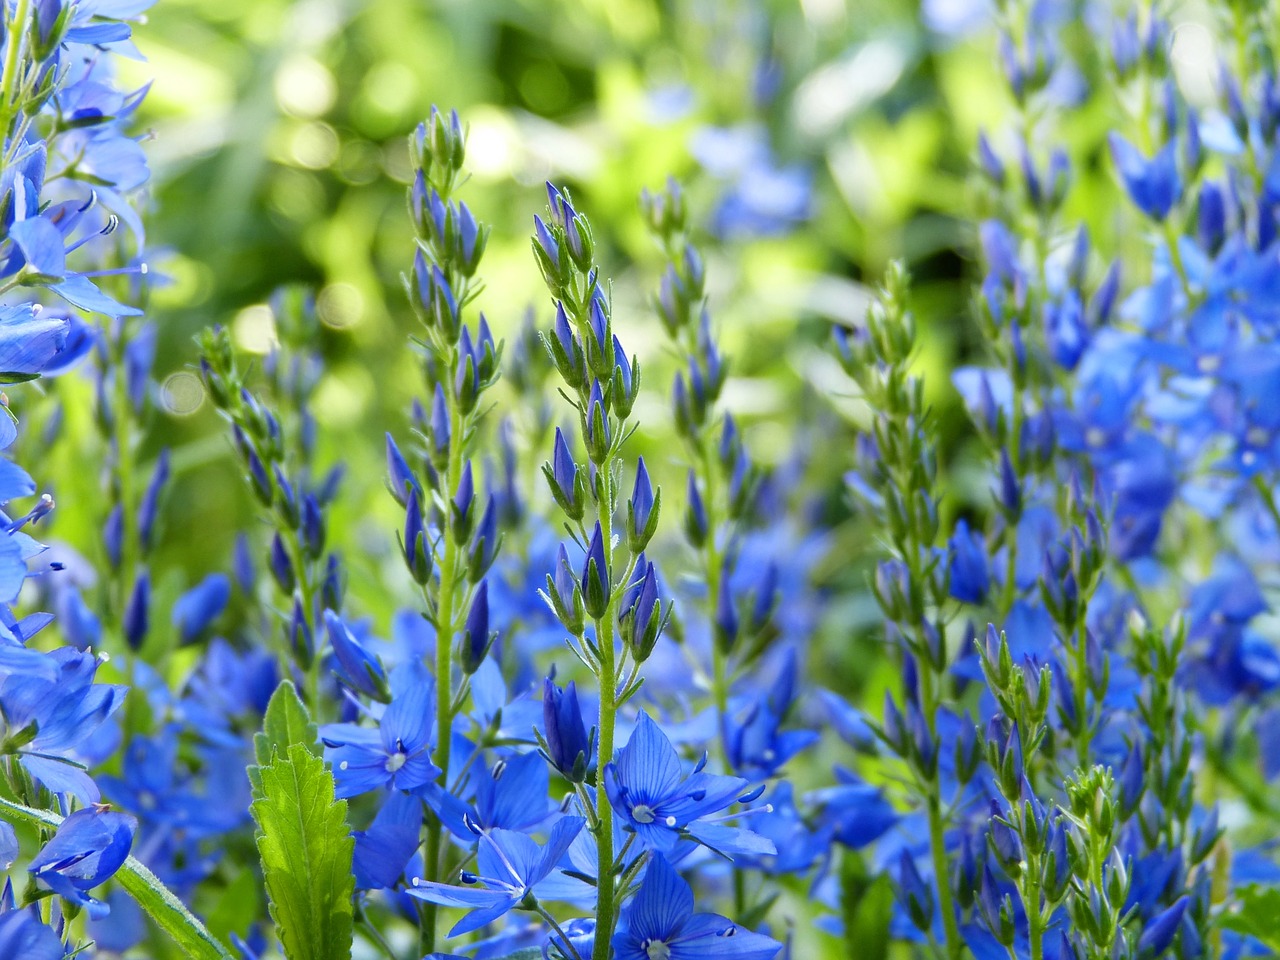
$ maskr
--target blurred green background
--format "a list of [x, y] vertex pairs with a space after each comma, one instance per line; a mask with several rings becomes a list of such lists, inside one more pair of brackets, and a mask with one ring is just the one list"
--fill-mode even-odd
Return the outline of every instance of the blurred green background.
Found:
[[[349, 609], [385, 629], [396, 606], [414, 602], [394, 536], [404, 516], [384, 490], [383, 433], [408, 437], [408, 410], [422, 383], [401, 276], [414, 255], [404, 196], [410, 173], [406, 138], [434, 105], [457, 108], [469, 128], [469, 182], [459, 194], [492, 230], [479, 305], [508, 346], [528, 311], [545, 327], [551, 308], [528, 245], [532, 216], [545, 208], [544, 180], [567, 186], [595, 227], [599, 260], [614, 282], [615, 330], [646, 368], [630, 455], [644, 453], [656, 480], [673, 493], [665, 524], [676, 544], [684, 466], [674, 459], [668, 399], [675, 362], [649, 301], [662, 265], [639, 216], [637, 194], [673, 175], [685, 184], [707, 257], [711, 312], [732, 367], [723, 405], [738, 417], [755, 460], [801, 478], [794, 514], [832, 529], [814, 576], [833, 602], [810, 651], [809, 675], [873, 702], [894, 680], [890, 658], [864, 655], [884, 634], [865, 579], [884, 551], [851, 514], [840, 476], [853, 464], [853, 438], [864, 413], [828, 347], [831, 323], [856, 324], [889, 259], [907, 261], [922, 344], [920, 363], [944, 440], [946, 512], [988, 510], [987, 474], [948, 376], [957, 365], [982, 361], [972, 310], [976, 226], [992, 202], [975, 184], [973, 154], [979, 128], [1004, 137], [1012, 116], [995, 49], [981, 0], [812, 0], [160, 0], [134, 34], [145, 60], [126, 64], [125, 86], [154, 83], [139, 118], [154, 171], [146, 219], [153, 272], [170, 278], [150, 293], [149, 316], [158, 324], [160, 400], [143, 444], [144, 460], [170, 446], [175, 469], [155, 557], [157, 628], [164, 631], [171, 600], [207, 572], [229, 568], [236, 531], [254, 528], [258, 514], [231, 452], [229, 435], [194, 373], [196, 333], [210, 324], [226, 324], [246, 354], [264, 356], [277, 333], [268, 301], [278, 287], [299, 282], [316, 290], [326, 368], [315, 397], [321, 467], [344, 461], [349, 469], [329, 527], [349, 567]], [[1062, 143], [1074, 164], [1065, 222], [1085, 221], [1101, 249], [1143, 243], [1118, 199], [1105, 155], [1105, 134], [1119, 110], [1083, 21], [1064, 33], [1075, 48], [1079, 99], [1063, 130], [1047, 124], [1034, 148], [1042, 167], [1049, 143]], [[38, 463], [60, 499], [49, 535], [98, 560], [103, 480], [96, 463], [89, 379], [70, 375], [45, 388], [62, 406], [71, 441], [20, 461]], [[524, 467], [529, 496], [546, 500], [536, 468], [548, 449], [530, 434]], [[526, 427], [535, 419], [504, 385], [493, 418], [510, 414]], [[828, 778], [827, 756], [819, 756], [796, 779]], [[167, 665], [176, 674], [195, 657], [192, 648]], [[55, 404], [22, 411], [38, 423]]]
[[[892, 257], [907, 260], [923, 334], [921, 363], [949, 444], [951, 509], [985, 510], [986, 487], [965, 482], [967, 423], [947, 379], [952, 367], [971, 358], [977, 338], [970, 316], [973, 230], [985, 202], [972, 186], [972, 154], [979, 126], [1000, 130], [1012, 111], [998, 78], [992, 31], [965, 32], [984, 4], [937, 0], [921, 8], [906, 0], [782, 0], [754, 2], [619, 0], [370, 0], [160, 0], [134, 34], [145, 60], [126, 64], [126, 87], [154, 81], [140, 118], [154, 170], [148, 210], [150, 259], [172, 281], [153, 290], [149, 313], [160, 329], [161, 411], [150, 427], [144, 455], [170, 445], [177, 470], [156, 570], [168, 571], [170, 593], [229, 563], [234, 532], [256, 516], [230, 452], [228, 434], [192, 373], [195, 334], [207, 324], [228, 324], [244, 351], [263, 354], [275, 333], [267, 299], [283, 283], [304, 283], [317, 291], [327, 369], [316, 397], [323, 466], [343, 459], [350, 467], [333, 523], [351, 566], [352, 604], [385, 624], [395, 603], [411, 596], [395, 547], [396, 509], [382, 487], [383, 432], [406, 436], [408, 407], [422, 380], [408, 339], [415, 325], [400, 282], [413, 250], [404, 197], [409, 174], [406, 137], [434, 104], [457, 108], [470, 128], [468, 205], [493, 228], [479, 304], [499, 335], [512, 336], [528, 309], [546, 323], [550, 307], [528, 247], [531, 217], [545, 208], [544, 179], [567, 185], [596, 228], [601, 263], [614, 280], [617, 331], [646, 366], [635, 452], [648, 452], [657, 481], [681, 490], [682, 473], [664, 433], [673, 364], [649, 301], [661, 264], [638, 215], [637, 193], [673, 174], [686, 185], [695, 219], [705, 225], [711, 310], [733, 367], [724, 405], [742, 419], [753, 456], [767, 464], [801, 463], [814, 501], [797, 506], [836, 522], [836, 543], [817, 573], [823, 582], [854, 588], [855, 600], [834, 619], [843, 633], [873, 611], [861, 587], [879, 549], [846, 521], [840, 474], [848, 467], [859, 406], [827, 348], [830, 322], [857, 322], [872, 284]], [[1070, 209], [1105, 234], [1112, 186], [1100, 160], [1109, 107], [1072, 112], [1074, 129], [1062, 132], [1078, 165]], [[93, 504], [98, 475], [49, 464], [64, 499]], [[67, 511], [56, 533], [93, 556], [92, 510]], [[66, 377], [57, 394], [70, 400], [69, 429], [87, 429], [88, 386]], [[1083, 60], [1086, 100], [1097, 64]], [[827, 655], [843, 659], [848, 647], [836, 641]]]

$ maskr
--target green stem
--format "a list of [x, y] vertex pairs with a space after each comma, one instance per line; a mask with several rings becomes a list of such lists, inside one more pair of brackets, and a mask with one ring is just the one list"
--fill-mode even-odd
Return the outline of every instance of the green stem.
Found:
[[9, 43], [2, 74], [0, 74], [0, 133], [8, 139], [16, 105], [16, 93], [14, 89], [20, 52], [24, 49], [25, 28], [30, 17], [31, 0], [18, 0], [14, 15], [8, 25]]
[[1040, 865], [1037, 858], [1032, 857], [1023, 873], [1026, 880], [1023, 894], [1024, 906], [1028, 919], [1028, 931], [1030, 951], [1030, 960], [1043, 960], [1044, 920], [1039, 881]]
[[[437, 685], [436, 706], [437, 741], [434, 761], [441, 771], [437, 782], [444, 790], [448, 789], [453, 711], [451, 690], [453, 629], [458, 578], [459, 548], [455, 543], [446, 518], [444, 534], [444, 546], [436, 608], [435, 676]], [[461, 416], [452, 390], [445, 390], [450, 422], [450, 448], [445, 480], [447, 513], [461, 476], [464, 439]], [[438, 882], [443, 879], [442, 850], [442, 827], [439, 819], [433, 817], [428, 825], [425, 867], [429, 879]], [[437, 906], [429, 903], [424, 911], [419, 943], [425, 953], [435, 952]]]
[[[940, 908], [943, 919], [946, 955], [951, 960], [957, 960], [962, 956], [963, 942], [957, 924], [947, 862], [945, 843], [945, 826], [942, 813], [937, 767], [930, 780], [926, 805], [930, 840], [930, 850]], [[938, 705], [934, 673], [929, 669], [922, 669], [919, 674], [922, 709], [932, 737], [936, 740], [935, 719]]]
[[[134, 457], [134, 438], [131, 430], [132, 410], [123, 358], [119, 358], [116, 367], [113, 404], [114, 435], [113, 440], [116, 450], [116, 468], [122, 532], [120, 565], [118, 575], [118, 595], [116, 599], [121, 641], [130, 666], [129, 675], [132, 676], [133, 653], [124, 637], [124, 621], [135, 578], [139, 548], [136, 515], [137, 506], [134, 483], [135, 464]], [[127, 339], [126, 332], [122, 327], [119, 347], [123, 352]]]
[[1088, 710], [1088, 701], [1089, 671], [1087, 659], [1087, 625], [1082, 611], [1074, 650], [1075, 670], [1075, 696], [1079, 730], [1075, 737], [1076, 759], [1077, 766], [1083, 769], [1088, 769], [1091, 749], [1091, 731], [1092, 725]]
[[560, 938], [565, 947], [569, 952], [574, 960], [582, 960], [581, 955], [553, 915], [539, 903], [535, 903], [534, 910], [546, 920]]
[[[282, 532], [298, 577], [298, 585], [303, 613], [317, 647], [306, 670], [306, 682], [307, 700], [317, 721], [323, 723], [320, 695], [322, 661], [319, 652], [319, 625], [316, 621], [315, 600], [315, 588], [312, 565], [306, 559], [299, 531], [285, 524]], [[289, 650], [290, 658], [297, 656]]]
[[[703, 549], [705, 575], [707, 590], [707, 618], [714, 623], [721, 585], [723, 561], [716, 539], [718, 521], [716, 513], [715, 465], [708, 450], [706, 437], [700, 435], [697, 442], [699, 459], [705, 486], [705, 508], [707, 519], [708, 536]], [[724, 771], [728, 772], [725, 733], [729, 686], [727, 674], [727, 655], [713, 638], [712, 649], [712, 690], [717, 713], [717, 746], [725, 764]]]
[[[1006, 570], [998, 607], [999, 625], [1002, 630], [1017, 596], [1017, 561], [1018, 549], [1017, 522], [1006, 523], [1003, 536], [1006, 555]], [[1016, 476], [1022, 477], [1022, 460], [1021, 437], [1025, 420], [1025, 391], [1018, 387], [1014, 367], [1017, 358], [1009, 354], [1010, 378], [1013, 388], [1011, 428], [1008, 437], [1008, 448], [1011, 465]]]
[[[596, 808], [598, 821], [597, 834], [597, 930], [593, 950], [593, 960], [609, 960], [616, 909], [615, 900], [613, 829], [612, 810], [605, 786], [604, 768], [613, 758], [615, 729], [617, 686], [614, 628], [614, 589], [610, 581], [610, 599], [603, 616], [595, 621], [597, 643], [601, 656], [599, 683], [600, 691], [597, 756]], [[607, 460], [598, 471], [600, 492], [597, 514], [606, 555], [606, 565], [612, 570], [612, 522], [613, 498], [611, 460]]]
[[1190, 281], [1178, 243], [1179, 237], [1172, 222], [1167, 218], [1161, 224], [1162, 233], [1170, 258], [1170, 263], [1179, 278], [1181, 288], [1189, 307], [1194, 304], [1195, 300]]

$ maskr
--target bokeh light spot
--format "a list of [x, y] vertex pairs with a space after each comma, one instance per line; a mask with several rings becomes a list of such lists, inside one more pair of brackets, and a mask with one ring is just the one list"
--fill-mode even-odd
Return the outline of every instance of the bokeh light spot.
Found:
[[317, 312], [320, 319], [327, 326], [338, 329], [349, 327], [357, 323], [363, 316], [364, 298], [358, 289], [350, 283], [338, 282], [327, 285], [320, 293], [317, 299]]

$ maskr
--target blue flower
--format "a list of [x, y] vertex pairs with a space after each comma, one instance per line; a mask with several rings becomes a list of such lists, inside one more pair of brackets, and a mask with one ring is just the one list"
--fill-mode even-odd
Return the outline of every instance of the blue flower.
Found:
[[375, 789], [389, 787], [405, 791], [418, 791], [435, 779], [441, 771], [431, 761], [435, 692], [434, 682], [421, 663], [409, 663], [397, 668], [391, 675], [391, 701], [382, 714], [377, 729], [347, 723], [325, 724], [319, 732], [326, 749], [326, 757], [333, 763], [337, 797], [342, 798], [356, 796]]
[[880, 838], [900, 820], [900, 816], [885, 797], [881, 789], [864, 782], [851, 772], [841, 767], [835, 767], [833, 771], [838, 784], [809, 793], [807, 801], [817, 806], [820, 822], [838, 842], [853, 849], [860, 849]]
[[353, 689], [372, 697], [379, 697], [384, 694], [386, 685], [386, 674], [380, 662], [367, 650], [338, 615], [333, 610], [325, 610], [324, 615], [326, 630], [337, 664], [337, 674], [342, 681]]
[[0, 375], [37, 375], [56, 362], [66, 344], [70, 326], [67, 319], [39, 310], [38, 304], [26, 303], [0, 308]]
[[416, 476], [396, 444], [391, 434], [387, 433], [385, 437], [386, 462], [389, 485], [393, 496], [402, 506], [406, 504], [408, 493], [412, 491], [422, 496], [422, 487]]
[[726, 960], [773, 960], [783, 945], [766, 936], [742, 929], [731, 921], [718, 915], [694, 913], [694, 898], [690, 886], [661, 854], [653, 854], [638, 892], [623, 914], [612, 944], [618, 960], [703, 960], [708, 957]]
[[611, 574], [606, 546], [603, 541], [601, 524], [597, 521], [594, 528], [583, 563], [580, 578], [581, 589], [586, 611], [591, 617], [598, 619], [604, 615], [609, 605], [611, 586]]
[[189, 643], [197, 639], [222, 612], [230, 598], [230, 579], [222, 572], [209, 575], [195, 587], [185, 593], [174, 603], [171, 614], [173, 625], [177, 628], [184, 643]]
[[86, 907], [91, 916], [103, 916], [107, 911], [105, 905], [89, 896], [88, 891], [111, 878], [128, 857], [137, 823], [134, 817], [95, 806], [75, 811], [60, 824], [54, 836], [34, 858], [28, 868], [33, 877], [70, 902]]
[[1045, 304], [1043, 314], [1046, 342], [1054, 362], [1066, 370], [1075, 369], [1088, 345], [1090, 334], [1085, 318], [1084, 308], [1079, 295], [1071, 289], [1058, 301]]
[[1118, 133], [1112, 132], [1108, 138], [1113, 159], [1126, 191], [1135, 205], [1155, 221], [1163, 221], [1181, 197], [1182, 185], [1177, 166], [1177, 140], [1172, 140], [1149, 160]]
[[137, 575], [124, 615], [123, 630], [126, 641], [132, 651], [137, 652], [142, 648], [150, 629], [151, 584], [149, 572], [144, 567]]
[[364, 890], [394, 887], [400, 880], [419, 843], [423, 816], [422, 801], [417, 797], [393, 790], [386, 796], [385, 801], [367, 831], [352, 831], [355, 844], [353, 868], [358, 888]]
[[606, 765], [603, 776], [608, 798], [625, 829], [636, 834], [642, 848], [669, 853], [682, 837], [715, 839], [711, 845], [728, 853], [724, 844], [737, 838], [721, 836], [714, 824], [698, 824], [699, 820], [734, 804], [747, 784], [745, 779], [703, 773], [704, 758], [689, 777], [683, 777], [680, 758], [668, 739], [647, 714], [642, 712], [627, 745], [619, 751], [615, 761]]
[[575, 683], [571, 680], [563, 690], [548, 676], [544, 684], [543, 707], [543, 735], [546, 741], [548, 757], [559, 773], [572, 782], [584, 782], [594, 756], [595, 730], [588, 735], [577, 697]]
[[0, 912], [0, 956], [19, 958], [23, 960], [61, 960], [65, 955], [61, 939], [53, 929], [42, 923], [33, 912], [25, 910]]
[[[534, 840], [524, 834], [502, 829], [487, 831], [480, 835], [477, 853], [478, 873], [462, 872], [461, 879], [466, 886], [454, 886], [416, 878], [409, 893], [413, 897], [441, 905], [469, 908], [469, 912], [448, 932], [451, 937], [477, 930], [522, 904], [530, 894], [537, 895], [538, 885], [549, 878], [586, 822], [580, 817], [565, 817], [556, 823], [545, 846], [540, 848]], [[473, 886], [478, 882], [485, 884], [484, 888]]]
[[981, 604], [985, 599], [990, 582], [986, 549], [981, 534], [971, 531], [967, 521], [962, 517], [957, 523], [949, 544], [949, 587], [951, 596], [966, 603]]
[[125, 687], [93, 683], [99, 661], [92, 655], [64, 647], [44, 656], [56, 671], [52, 675], [12, 674], [0, 682], [0, 704], [9, 730], [15, 732], [34, 725], [35, 737], [19, 751], [21, 763], [28, 773], [55, 793], [70, 794], [87, 804], [99, 800], [98, 789], [79, 763], [79, 751], [124, 701]]
[[437, 813], [442, 823], [460, 839], [471, 841], [480, 830], [502, 829], [530, 833], [541, 827], [557, 809], [549, 800], [549, 772], [546, 764], [536, 752], [500, 760], [487, 773], [483, 771], [475, 777], [475, 797], [473, 803], [468, 804], [456, 796], [437, 787], [426, 792], [427, 801]]
[[774, 776], [791, 758], [817, 741], [818, 732], [810, 730], [783, 730], [783, 724], [790, 712], [797, 693], [798, 663], [795, 647], [787, 647], [777, 681], [762, 695], [754, 695], [737, 704], [723, 719], [726, 756], [733, 770], [756, 780]]
[[464, 625], [460, 649], [462, 667], [468, 675], [473, 674], [479, 667], [487, 655], [496, 635], [489, 632], [489, 606], [487, 581], [481, 581], [474, 597]]
[[1146, 925], [1137, 943], [1137, 952], [1139, 957], [1155, 957], [1160, 955], [1170, 946], [1189, 903], [1189, 899], [1185, 896], [1180, 898], [1171, 906], [1159, 914]]

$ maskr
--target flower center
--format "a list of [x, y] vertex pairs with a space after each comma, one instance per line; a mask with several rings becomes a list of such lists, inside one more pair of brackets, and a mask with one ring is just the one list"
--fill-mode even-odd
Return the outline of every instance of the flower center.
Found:
[[394, 773], [401, 769], [407, 761], [407, 756], [402, 750], [390, 756], [387, 761], [386, 768], [389, 773]]
[[[648, 824], [654, 822], [655, 818], [655, 814], [652, 808], [646, 804], [638, 804], [633, 806], [631, 811], [633, 819], [637, 822], [643, 824]], [[665, 957], [670, 954], [664, 953], [662, 954], [650, 954], [651, 957]], [[657, 944], [664, 950], [666, 950], [665, 945]]]
[[641, 945], [648, 960], [669, 960], [671, 953], [670, 947], [665, 942], [654, 939], [646, 939]]

